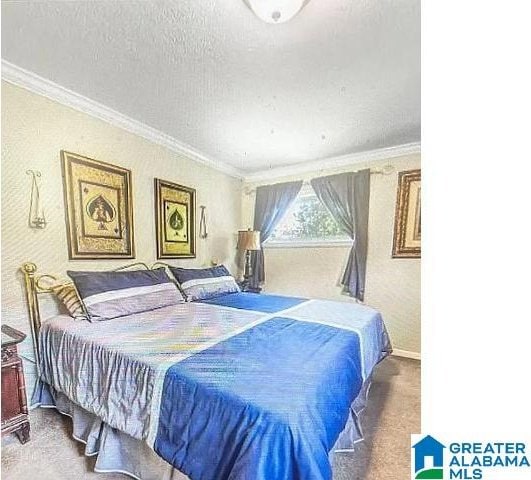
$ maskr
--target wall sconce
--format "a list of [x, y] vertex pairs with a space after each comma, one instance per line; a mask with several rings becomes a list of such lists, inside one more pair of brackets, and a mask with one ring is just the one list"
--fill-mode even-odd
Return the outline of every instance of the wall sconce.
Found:
[[308, 0], [270, 0], [266, 1], [262, 0], [243, 0], [253, 12], [262, 20], [267, 23], [271, 23], [275, 24], [287, 22], [298, 14], [303, 7], [310, 1]]
[[34, 228], [43, 229], [47, 224], [45, 217], [43, 208], [41, 204], [40, 193], [39, 186], [36, 179], [41, 177], [41, 172], [34, 170], [27, 170], [26, 174], [32, 176], [32, 182], [30, 202], [29, 218], [28, 221], [30, 228]]
[[206, 220], [206, 206], [202, 205], [200, 207], [201, 211], [200, 215], [199, 232], [199, 237], [202, 239], [206, 239], [208, 235], [207, 231]]

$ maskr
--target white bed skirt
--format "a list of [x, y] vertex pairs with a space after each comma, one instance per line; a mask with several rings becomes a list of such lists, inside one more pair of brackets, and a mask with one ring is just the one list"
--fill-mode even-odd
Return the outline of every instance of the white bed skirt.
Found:
[[[97, 456], [94, 471], [102, 473], [122, 473], [139, 480], [190, 480], [187, 476], [178, 471], [156, 454], [145, 441], [139, 440], [109, 426], [98, 417], [75, 404], [64, 395], [40, 380], [33, 394], [32, 407], [55, 408], [61, 413], [71, 417], [73, 425], [73, 438], [85, 444], [85, 456]], [[339, 437], [331, 453], [339, 452], [352, 451], [353, 445], [363, 439], [362, 432], [359, 422], [359, 415], [365, 406], [370, 385], [370, 378], [364, 384], [360, 393], [352, 405], [350, 415], [345, 428]]]

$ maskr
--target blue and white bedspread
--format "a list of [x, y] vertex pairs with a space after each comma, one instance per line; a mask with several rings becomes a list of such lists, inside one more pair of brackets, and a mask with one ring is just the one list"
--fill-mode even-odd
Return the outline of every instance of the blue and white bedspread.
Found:
[[193, 480], [259, 480], [332, 479], [329, 452], [356, 420], [356, 402], [365, 394], [373, 368], [390, 350], [389, 340], [381, 316], [371, 308], [357, 304], [245, 293], [235, 293], [206, 301], [178, 305], [98, 323], [79, 322], [60, 316], [44, 323], [41, 332], [41, 375], [43, 381], [110, 425], [138, 439], [145, 440], [165, 460]]

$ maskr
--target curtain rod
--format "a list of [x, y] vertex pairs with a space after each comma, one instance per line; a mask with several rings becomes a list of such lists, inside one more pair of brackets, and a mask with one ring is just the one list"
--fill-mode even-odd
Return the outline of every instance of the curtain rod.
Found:
[[[370, 170], [370, 175], [390, 175], [395, 171], [395, 167], [392, 165], [386, 165], [380, 169]], [[256, 188], [245, 188], [244, 193], [248, 196], [256, 191]], [[303, 185], [311, 185], [310, 180], [303, 180]], [[343, 173], [356, 173], [362, 170], [358, 170], [351, 172], [340, 172]], [[318, 178], [317, 176], [313, 178]]]

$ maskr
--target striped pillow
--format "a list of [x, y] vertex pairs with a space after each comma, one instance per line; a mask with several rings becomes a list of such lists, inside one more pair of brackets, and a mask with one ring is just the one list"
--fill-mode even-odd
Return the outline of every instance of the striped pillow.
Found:
[[67, 273], [73, 281], [90, 320], [99, 320], [110, 319], [142, 312], [177, 304], [184, 301], [182, 296], [176, 286], [168, 276], [163, 268], [152, 270], [146, 270], [107, 272], [84, 272], [68, 271]]
[[170, 270], [178, 282], [188, 301], [202, 300], [225, 294], [240, 292], [240, 289], [234, 278], [225, 267], [223, 265], [202, 269], [190, 269], [174, 267], [170, 267]]
[[73, 283], [65, 283], [51, 287], [52, 292], [53, 292], [65, 307], [71, 316], [76, 320], [87, 320], [88, 318], [81, 300], [75, 288]]

